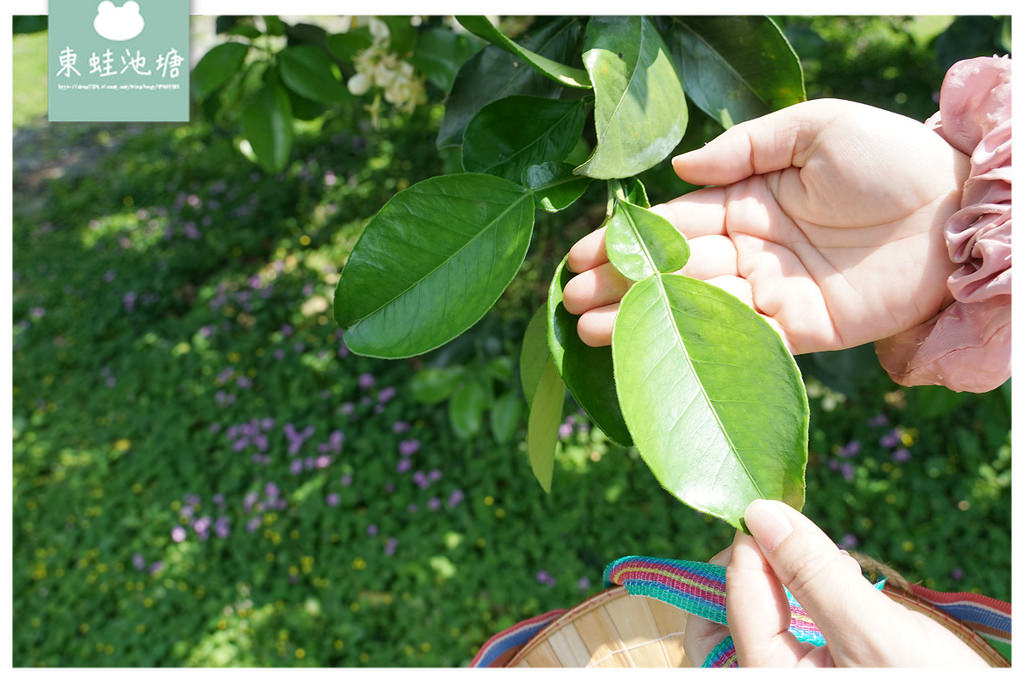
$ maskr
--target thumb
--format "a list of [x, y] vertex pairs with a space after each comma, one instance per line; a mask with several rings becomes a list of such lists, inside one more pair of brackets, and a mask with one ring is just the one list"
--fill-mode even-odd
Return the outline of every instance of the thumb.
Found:
[[893, 604], [865, 579], [856, 560], [842, 551], [810, 520], [786, 504], [777, 501], [757, 500], [746, 507], [744, 521], [779, 581], [786, 586], [818, 626], [835, 655], [843, 649], [843, 643], [858, 642], [876, 630], [880, 619], [892, 609]]
[[755, 174], [763, 174], [803, 165], [801, 157], [821, 128], [834, 118], [836, 111], [835, 100], [817, 100], [797, 104], [752, 120], [735, 125], [701, 148], [673, 158], [673, 168], [682, 180], [698, 185], [724, 185], [737, 182]]

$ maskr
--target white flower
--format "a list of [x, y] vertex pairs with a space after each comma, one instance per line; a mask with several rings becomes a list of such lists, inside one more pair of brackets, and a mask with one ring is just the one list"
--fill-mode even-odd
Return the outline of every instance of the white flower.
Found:
[[369, 27], [371, 35], [374, 37], [375, 41], [384, 41], [388, 39], [390, 34], [387, 24], [375, 17], [371, 17], [369, 20]]
[[359, 96], [365, 94], [372, 85], [370, 78], [365, 73], [358, 73], [349, 79], [347, 86], [350, 92], [354, 95]]

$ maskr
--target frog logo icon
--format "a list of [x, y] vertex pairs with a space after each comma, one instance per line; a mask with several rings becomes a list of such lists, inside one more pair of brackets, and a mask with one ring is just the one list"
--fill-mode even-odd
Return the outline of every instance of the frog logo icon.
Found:
[[108, 0], [104, 0], [98, 6], [97, 14], [93, 22], [93, 26], [97, 33], [104, 38], [114, 41], [126, 41], [138, 36], [143, 30], [145, 23], [140, 11], [138, 3], [131, 0], [118, 7]]

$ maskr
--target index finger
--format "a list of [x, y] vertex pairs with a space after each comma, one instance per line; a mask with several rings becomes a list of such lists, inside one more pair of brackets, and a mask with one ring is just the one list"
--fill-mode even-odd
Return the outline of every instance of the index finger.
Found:
[[604, 238], [606, 228], [602, 227], [593, 231], [582, 238], [572, 246], [569, 252], [567, 265], [570, 271], [577, 273], [581, 273], [599, 266], [609, 261], [606, 252]]

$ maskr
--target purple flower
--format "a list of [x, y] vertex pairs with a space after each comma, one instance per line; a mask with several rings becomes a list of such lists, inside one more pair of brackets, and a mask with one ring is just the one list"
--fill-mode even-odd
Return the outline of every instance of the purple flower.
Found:
[[193, 529], [196, 533], [201, 535], [207, 532], [210, 526], [211, 521], [209, 516], [204, 516], [193, 522]]
[[888, 433], [882, 436], [879, 440], [880, 445], [886, 448], [892, 448], [901, 442], [901, 434], [899, 428], [895, 428]]
[[188, 505], [195, 506], [201, 504], [201, 498], [199, 495], [192, 493], [188, 493], [183, 496], [183, 502]]
[[340, 410], [341, 414], [347, 415], [351, 415], [354, 411], [354, 404], [350, 402], [345, 402], [340, 406]]
[[251, 510], [258, 500], [259, 496], [256, 492], [250, 492], [246, 494], [243, 500], [243, 506], [247, 512]]
[[386, 543], [385, 550], [385, 554], [389, 556], [393, 555], [397, 548], [398, 544], [398, 540], [394, 537], [390, 537]]
[[223, 508], [225, 503], [225, 499], [224, 495], [220, 493], [215, 493], [212, 499], [213, 503], [220, 508]]
[[846, 481], [851, 481], [854, 477], [854, 469], [852, 465], [845, 462], [840, 465], [840, 470], [842, 475]]
[[239, 452], [243, 450], [247, 447], [249, 443], [248, 439], [244, 438], [235, 441], [232, 445], [232, 447], [235, 452]]
[[837, 545], [842, 549], [847, 549], [854, 548], [858, 545], [858, 540], [856, 536], [850, 533], [846, 533], [842, 538]]
[[260, 425], [263, 430], [267, 430], [272, 429], [275, 425], [275, 421], [270, 418], [264, 418], [260, 423]]
[[230, 533], [230, 523], [227, 517], [221, 516], [216, 521], [214, 525], [214, 530], [217, 536], [221, 538], [227, 537]]
[[344, 439], [344, 433], [339, 430], [333, 430], [329, 437], [329, 447], [336, 452], [341, 452]]
[[273, 355], [275, 359], [280, 360], [284, 358], [285, 354], [284, 350], [282, 349], [276, 349]]
[[117, 274], [116, 270], [110, 269], [104, 273], [103, 278], [105, 282], [110, 283], [116, 278]]
[[237, 386], [241, 388], [250, 388], [254, 385], [251, 379], [245, 376], [239, 376], [236, 381]]
[[350, 486], [352, 482], [352, 475], [345, 473], [340, 479], [341, 484], [346, 487]]
[[149, 574], [153, 575], [161, 571], [164, 565], [163, 561], [157, 561], [150, 565], [149, 570]]
[[279, 487], [273, 482], [270, 482], [265, 485], [264, 489], [264, 493], [269, 501], [275, 501], [278, 497], [280, 493]]
[[892, 453], [892, 458], [894, 462], [900, 463], [908, 461], [911, 457], [910, 451], [906, 448], [901, 447]]
[[460, 489], [455, 489], [450, 495], [447, 503], [449, 508], [453, 508], [455, 507], [464, 500], [464, 492]]
[[327, 170], [324, 175], [324, 183], [329, 187], [335, 185], [337, 182], [337, 176], [333, 171]]
[[386, 403], [396, 396], [396, 392], [395, 387], [389, 386], [380, 390], [378, 394], [377, 399], [379, 403]]
[[366, 527], [366, 534], [371, 537], [376, 536], [379, 530], [376, 524], [371, 524]]
[[413, 474], [413, 480], [416, 485], [421, 489], [425, 489], [429, 484], [426, 475], [422, 471], [418, 471]]
[[135, 308], [135, 303], [137, 299], [137, 294], [133, 291], [129, 291], [123, 295], [123, 304], [125, 308], [128, 312], [133, 312]]
[[406, 432], [410, 429], [409, 423], [404, 421], [396, 421], [392, 426], [392, 430], [395, 434]]
[[591, 582], [589, 578], [585, 576], [578, 578], [577, 585], [578, 589], [582, 591], [587, 590], [591, 586]]
[[319, 469], [323, 469], [329, 466], [331, 462], [330, 456], [324, 455], [320, 455], [315, 460], [315, 466]]
[[359, 376], [358, 381], [359, 387], [364, 390], [371, 388], [375, 385], [376, 381], [372, 374], [368, 373], [364, 373]]
[[248, 520], [245, 527], [247, 532], [251, 534], [255, 532], [259, 528], [261, 521], [259, 517], [253, 517]]
[[441, 501], [436, 497], [432, 497], [428, 502], [428, 507], [432, 510], [436, 510], [440, 509], [441, 505]]
[[839, 449], [839, 457], [848, 457], [858, 454], [861, 448], [861, 444], [857, 440], [852, 440]]
[[538, 583], [546, 585], [551, 586], [555, 585], [556, 580], [547, 570], [541, 570], [537, 572], [535, 579]]
[[398, 462], [396, 466], [396, 471], [399, 473], [403, 473], [407, 471], [412, 467], [412, 462], [408, 458], [404, 458]]
[[303, 468], [303, 462], [301, 458], [293, 460], [290, 465], [289, 469], [292, 474], [298, 474], [302, 472]]
[[194, 222], [189, 221], [184, 224], [183, 229], [185, 236], [193, 240], [198, 240], [201, 236], [201, 232], [197, 228]]
[[404, 456], [409, 456], [417, 452], [420, 447], [420, 441], [413, 439], [411, 440], [404, 440], [399, 443], [399, 453]]
[[145, 560], [143, 556], [139, 553], [134, 553], [132, 557], [132, 563], [135, 568], [136, 569], [141, 571], [145, 566]]
[[438, 480], [442, 478], [442, 473], [439, 469], [436, 468], [429, 470], [428, 475], [429, 481], [433, 482]]
[[215, 328], [209, 325], [205, 325], [200, 328], [199, 332], [202, 337], [207, 338], [211, 337], [215, 333]]
[[217, 384], [223, 384], [229, 380], [233, 376], [235, 371], [233, 367], [228, 367], [223, 370], [216, 376], [215, 380]]
[[191, 505], [186, 505], [181, 508], [180, 512], [180, 516], [187, 520], [192, 518], [193, 514], [193, 509]]
[[41, 318], [46, 314], [46, 309], [37, 305], [30, 310], [30, 316], [35, 319]]
[[186, 531], [183, 527], [179, 526], [175, 526], [171, 532], [171, 537], [174, 542], [179, 543], [183, 542], [186, 537]]
[[867, 425], [871, 427], [877, 427], [886, 425], [888, 423], [888, 419], [886, 415], [882, 414], [878, 414], [867, 421]]
[[331, 507], [337, 507], [340, 503], [341, 499], [339, 493], [331, 492], [326, 497], [326, 504]]
[[951, 570], [950, 574], [951, 578], [958, 581], [964, 579], [965, 573], [963, 569], [959, 567], [956, 567]]
[[560, 439], [565, 439], [572, 435], [573, 431], [573, 425], [566, 423], [564, 423], [559, 426], [558, 433]]

